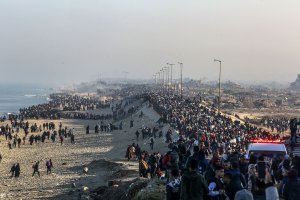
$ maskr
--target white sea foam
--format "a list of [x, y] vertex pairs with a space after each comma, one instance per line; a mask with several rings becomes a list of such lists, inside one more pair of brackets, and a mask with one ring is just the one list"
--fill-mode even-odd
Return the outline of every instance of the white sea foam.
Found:
[[26, 94], [23, 96], [28, 97], [36, 97], [38, 95], [34, 94]]

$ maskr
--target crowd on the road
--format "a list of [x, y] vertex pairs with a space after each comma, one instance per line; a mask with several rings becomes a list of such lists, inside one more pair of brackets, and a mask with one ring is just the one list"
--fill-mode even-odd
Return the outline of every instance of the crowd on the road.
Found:
[[207, 199], [216, 200], [265, 199], [269, 200], [282, 198], [286, 200], [298, 199], [300, 195], [300, 157], [291, 155], [287, 155], [283, 156], [274, 154], [270, 158], [263, 154], [254, 156], [246, 154], [247, 145], [253, 140], [259, 138], [267, 140], [274, 140], [283, 139], [277, 134], [273, 134], [255, 126], [237, 121], [233, 121], [231, 118], [219, 113], [215, 110], [201, 105], [201, 98], [196, 97], [187, 99], [181, 99], [176, 96], [170, 96], [163, 93], [150, 93], [145, 96], [149, 101], [153, 107], [161, 116], [163, 121], [170, 124], [171, 128], [166, 134], [166, 140], [169, 144], [170, 151], [164, 154], [157, 152], [151, 154], [142, 150], [134, 144], [129, 146], [127, 150], [127, 155], [133, 150], [138, 152], [140, 177], [156, 176], [166, 179], [167, 200], [174, 200], [178, 199], [185, 200]]

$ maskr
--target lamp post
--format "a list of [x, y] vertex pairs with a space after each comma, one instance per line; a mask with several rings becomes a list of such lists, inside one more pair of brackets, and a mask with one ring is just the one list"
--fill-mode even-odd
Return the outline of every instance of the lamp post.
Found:
[[166, 70], [166, 82], [167, 90], [169, 93], [169, 67], [166, 67], [165, 65], [164, 69]]
[[162, 85], [164, 88], [165, 84], [165, 70], [163, 68], [159, 71], [162, 73]]
[[220, 68], [219, 75], [219, 93], [218, 108], [218, 114], [220, 114], [220, 110], [221, 98], [221, 65], [222, 61], [220, 60], [214, 59], [214, 62], [219, 62], [220, 66], [219, 64]]
[[172, 83], [172, 71], [173, 65], [174, 65], [176, 64], [167, 63], [165, 63], [171, 67], [171, 76], [170, 74], [171, 79], [170, 83], [171, 87], [171, 90], [173, 88]]
[[182, 77], [183, 63], [179, 62], [178, 62], [180, 65], [180, 77], [181, 75], [180, 82], [180, 96], [182, 100], [182, 92], [183, 88]]
[[156, 73], [152, 76], [154, 76], [155, 84], [157, 83], [157, 73]]
[[162, 83], [161, 82], [161, 71], [159, 71], [158, 74], [158, 84]]

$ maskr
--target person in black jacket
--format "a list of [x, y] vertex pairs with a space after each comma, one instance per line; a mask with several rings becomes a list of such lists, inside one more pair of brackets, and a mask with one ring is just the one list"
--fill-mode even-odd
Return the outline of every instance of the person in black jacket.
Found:
[[299, 123], [296, 118], [294, 118], [290, 120], [290, 132], [291, 130], [290, 144], [293, 152], [294, 148], [294, 147], [297, 142], [297, 135], [296, 137], [297, 130], [297, 126], [300, 125], [300, 121]]
[[234, 179], [232, 174], [228, 173], [226, 173], [223, 180], [225, 185], [225, 193], [229, 198], [230, 200], [234, 200], [235, 195], [237, 192], [238, 191], [243, 189], [241, 185], [241, 182], [236, 179]]
[[206, 196], [208, 193], [208, 188], [207, 183], [202, 175], [198, 174], [197, 171], [198, 162], [194, 159], [193, 158], [189, 163], [189, 167], [188, 171], [184, 172], [183, 176], [182, 177], [181, 187], [180, 196], [180, 200], [204, 200]]
[[39, 165], [39, 161], [37, 161], [32, 167], [34, 171], [33, 172], [32, 176], [36, 175], [34, 174], [37, 173], [40, 178]]
[[14, 165], [12, 166], [10, 171], [11, 175], [12, 178], [15, 174], [15, 172], [16, 164], [12, 164]]
[[18, 162], [15, 167], [15, 177], [19, 177], [20, 175], [20, 166]]
[[284, 185], [283, 194], [285, 200], [298, 200], [300, 196], [300, 178], [298, 177], [298, 173], [296, 169], [291, 169], [288, 173], [288, 180], [286, 184]]
[[225, 187], [223, 182], [222, 179], [224, 176], [224, 168], [220, 166], [216, 166], [218, 167], [215, 167], [215, 176], [207, 183], [209, 183], [208, 186], [209, 191], [208, 196], [209, 196], [211, 200], [224, 200], [226, 199], [225, 192]]

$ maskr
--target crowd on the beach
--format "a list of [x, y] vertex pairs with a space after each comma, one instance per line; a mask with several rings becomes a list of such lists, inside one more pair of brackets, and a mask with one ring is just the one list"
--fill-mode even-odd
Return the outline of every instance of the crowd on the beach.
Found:
[[112, 119], [112, 113], [104, 114], [92, 114], [86, 111], [98, 109], [105, 109], [110, 107], [111, 100], [101, 101], [95, 97], [83, 96], [67, 94], [50, 94], [50, 100], [48, 103], [31, 106], [27, 108], [23, 108], [19, 110], [20, 112], [18, 117], [22, 119], [81, 119], [104, 120]]
[[[132, 106], [131, 105], [136, 99], [134, 96], [127, 98], [122, 99], [118, 101], [113, 99], [102, 101], [98, 98], [94, 97], [73, 95], [65, 94], [50, 94], [51, 99], [48, 103], [30, 106], [30, 107], [19, 109], [20, 113], [17, 115], [10, 115], [10, 117], [22, 119], [49, 119], [53, 120], [58, 119], [69, 119], [92, 120], [119, 120], [127, 117], [134, 113], [138, 110], [138, 107]], [[95, 113], [88, 112], [96, 109], [107, 109], [105, 112]], [[1, 119], [5, 120], [7, 118], [3, 117]]]
[[[75, 137], [74, 128], [69, 129], [60, 122], [58, 125], [53, 122], [45, 122], [39, 126], [35, 123], [30, 124], [28, 121], [24, 121], [12, 116], [10, 116], [9, 120], [3, 122], [7, 122], [6, 125], [2, 125], [0, 128], [0, 136], [4, 136], [8, 146], [9, 150], [16, 148], [22, 148], [22, 145], [41, 145], [47, 141], [51, 139], [52, 143], [56, 143], [58, 139], [62, 146], [66, 138], [70, 138], [70, 143], [75, 145]], [[11, 177], [19, 177], [21, 172], [21, 168], [20, 163], [14, 163], [10, 169]], [[32, 167], [33, 171], [32, 177], [36, 174], [40, 175], [39, 169], [39, 165], [41, 161], [35, 161], [35, 163]], [[51, 170], [53, 166], [52, 159], [46, 161], [45, 165], [47, 170], [47, 175], [51, 173]], [[3, 156], [0, 153], [1, 161]]]
[[[55, 123], [51, 122], [46, 122], [39, 126], [35, 123], [31, 124], [27, 121], [26, 122], [15, 118], [13, 120], [11, 117], [10, 124], [8, 122], [5, 127], [3, 124], [0, 128], [0, 135], [4, 136], [7, 143], [9, 149], [18, 148], [22, 145], [26, 145], [27, 143], [31, 145], [36, 144], [43, 143], [47, 140], [51, 140], [53, 144], [59, 139], [61, 146], [66, 138], [70, 138], [71, 145], [75, 142], [74, 128], [69, 130], [67, 126], [63, 127], [62, 123], [60, 122], [57, 130]], [[21, 129], [24, 133], [21, 139]]]
[[286, 139], [280, 137], [279, 134], [273, 134], [263, 129], [250, 124], [232, 120], [231, 118], [219, 113], [214, 109], [208, 108], [202, 105], [201, 98], [198, 97], [183, 99], [177, 96], [171, 96], [164, 93], [149, 93], [143, 97], [147, 98], [153, 107], [161, 116], [163, 121], [170, 124], [171, 128], [165, 136], [171, 150], [164, 154], [157, 152], [151, 154], [142, 150], [134, 144], [128, 147], [127, 152], [138, 150], [139, 165], [140, 176], [146, 177], [150, 176], [153, 177], [157, 176], [166, 179], [167, 200], [174, 200], [179, 199], [183, 200], [194, 199], [230, 200], [249, 199], [278, 199], [280, 197], [286, 200], [298, 199], [300, 195], [300, 157], [291, 154], [286, 156], [273, 154], [270, 158], [263, 154], [257, 156], [245, 154], [247, 146], [252, 140], [260, 138], [267, 140], [271, 140]]

